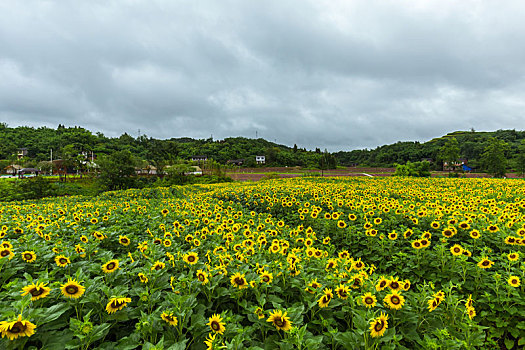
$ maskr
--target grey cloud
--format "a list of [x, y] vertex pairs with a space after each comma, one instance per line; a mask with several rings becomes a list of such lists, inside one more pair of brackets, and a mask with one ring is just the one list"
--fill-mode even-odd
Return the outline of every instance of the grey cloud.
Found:
[[311, 149], [318, 147], [334, 151], [375, 146], [400, 140], [427, 140], [457, 129], [493, 130], [503, 128], [522, 128], [524, 100], [525, 47], [518, 44], [525, 34], [524, 5], [521, 1], [495, 2], [467, 0], [462, 2], [438, 1], [413, 2], [369, 0], [351, 1], [335, 0], [260, 2], [239, 0], [186, 2], [172, 1], [98, 1], [74, 2], [35, 1], [0, 2], [0, 119], [11, 125], [80, 125], [113, 137], [126, 132], [134, 135], [138, 129], [150, 136], [164, 138], [189, 136], [198, 138], [240, 136], [255, 137], [255, 132], [269, 140]]

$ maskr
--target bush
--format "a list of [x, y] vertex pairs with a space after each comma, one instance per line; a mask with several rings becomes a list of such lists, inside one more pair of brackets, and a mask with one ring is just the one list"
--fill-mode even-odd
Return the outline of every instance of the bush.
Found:
[[396, 170], [393, 176], [402, 176], [423, 177], [430, 177], [430, 163], [426, 161], [418, 162], [413, 162], [408, 161], [405, 165], [396, 164]]

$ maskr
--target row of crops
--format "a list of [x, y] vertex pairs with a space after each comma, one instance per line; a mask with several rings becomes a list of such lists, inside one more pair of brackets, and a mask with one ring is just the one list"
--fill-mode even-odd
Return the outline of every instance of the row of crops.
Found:
[[237, 183], [109, 192], [94, 198], [75, 197], [0, 204], [0, 348], [11, 349], [246, 349], [516, 349], [525, 347], [525, 303], [523, 282], [525, 277], [525, 188], [522, 181], [482, 179], [324, 178], [300, 178], [249, 183]]

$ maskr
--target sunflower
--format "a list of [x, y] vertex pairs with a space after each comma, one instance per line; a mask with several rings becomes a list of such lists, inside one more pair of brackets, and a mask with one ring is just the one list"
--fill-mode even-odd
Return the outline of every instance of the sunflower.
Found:
[[381, 276], [377, 283], [375, 287], [377, 291], [381, 291], [386, 288], [389, 284], [390, 280], [383, 276]]
[[0, 330], [2, 337], [6, 337], [10, 340], [18, 339], [16, 338], [21, 337], [25, 336], [29, 337], [35, 333], [36, 325], [26, 320], [22, 319], [21, 313], [16, 320], [11, 322], [5, 321], [0, 322]]
[[257, 307], [255, 311], [253, 312], [257, 315], [258, 319], [264, 318], [265, 316], [263, 308], [259, 307]]
[[47, 287], [46, 288], [46, 284], [37, 282], [36, 284], [33, 283], [29, 285], [22, 288], [23, 292], [22, 291], [22, 296], [24, 296], [28, 294], [31, 294], [31, 300], [34, 301], [39, 299], [44, 298], [49, 294], [51, 289]]
[[510, 286], [515, 287], [515, 288], [520, 286], [520, 281], [519, 277], [515, 276], [510, 276], [507, 281]]
[[130, 239], [126, 236], [119, 236], [119, 243], [124, 246], [128, 246], [130, 243]]
[[517, 252], [512, 252], [508, 254], [507, 257], [509, 261], [517, 261], [519, 258], [519, 253]]
[[177, 317], [173, 315], [174, 314], [170, 311], [168, 312], [166, 311], [161, 314], [161, 318], [169, 324], [173, 326], [177, 326], [178, 322]]
[[208, 336], [204, 342], [207, 347], [206, 350], [213, 350], [213, 344], [215, 340], [216, 334], [212, 333], [209, 333]]
[[260, 275], [260, 279], [263, 283], [270, 284], [272, 282], [273, 278], [273, 274], [267, 271], [263, 271]]
[[383, 336], [383, 335], [388, 327], [388, 315], [387, 315], [382, 312], [381, 312], [380, 316], [370, 322], [370, 327], [369, 329], [372, 337], [378, 337]]
[[165, 267], [165, 263], [160, 261], [156, 261], [152, 267], [151, 266], [151, 271], [157, 271], [161, 270]]
[[342, 220], [339, 220], [337, 224], [338, 228], [346, 228], [347, 226], [346, 222]]
[[104, 273], [112, 273], [116, 271], [119, 267], [119, 261], [115, 259], [113, 259], [102, 265], [102, 269]]
[[395, 230], [391, 232], [388, 235], [388, 239], [391, 240], [396, 240], [398, 238], [398, 234]]
[[286, 316], [287, 312], [284, 313], [280, 310], [274, 310], [276, 311], [270, 313], [270, 317], [266, 321], [269, 322], [273, 324], [278, 330], [288, 331], [292, 328], [290, 319]]
[[429, 312], [431, 312], [435, 310], [440, 303], [441, 302], [440, 299], [436, 298], [432, 298], [434, 299], [428, 300], [428, 306]]
[[323, 292], [323, 296], [319, 298], [318, 303], [319, 307], [322, 308], [327, 307], [333, 297], [332, 289], [326, 288], [325, 288]]
[[383, 301], [390, 309], [401, 309], [404, 304], [405, 300], [403, 296], [394, 290], [392, 293], [386, 295]]
[[362, 296], [361, 295], [361, 300], [364, 305], [368, 308], [371, 308], [376, 306], [377, 300], [375, 296], [369, 292]]
[[24, 251], [22, 254], [22, 256], [23, 260], [29, 263], [31, 263], [35, 261], [36, 259], [36, 255], [34, 251]]
[[340, 284], [335, 290], [335, 291], [337, 295], [340, 299], [345, 300], [348, 298], [349, 294], [349, 287], [342, 284]]
[[420, 240], [414, 240], [416, 241], [412, 241], [411, 244], [414, 249], [420, 249], [422, 248], [422, 244], [421, 244]]
[[184, 255], [183, 258], [184, 261], [188, 264], [193, 265], [197, 263], [199, 258], [198, 257], [197, 253], [193, 252], [189, 252], [189, 253]]
[[209, 319], [209, 321], [206, 325], [210, 326], [210, 329], [215, 333], [222, 334], [225, 330], [225, 323], [223, 323], [223, 320], [221, 316], [217, 314], [213, 314]]
[[60, 267], [65, 267], [69, 264], [71, 263], [69, 258], [63, 255], [59, 255], [55, 257], [55, 263]]
[[208, 275], [209, 274], [204, 271], [199, 269], [196, 273], [197, 275], [197, 279], [204, 285], [208, 283], [209, 282]]
[[244, 274], [239, 274], [241, 273], [237, 272], [230, 278], [230, 281], [233, 286], [239, 288], [239, 289], [243, 289], [248, 287], [248, 284], [244, 276]]
[[487, 228], [488, 231], [492, 233], [498, 232], [499, 230], [499, 228], [495, 225], [489, 225]]
[[452, 255], [457, 256], [462, 255], [463, 251], [463, 248], [458, 244], [456, 244], [450, 248]]
[[85, 287], [79, 284], [76, 280], [72, 279], [68, 279], [67, 283], [63, 284], [61, 287], [61, 291], [63, 295], [69, 298], [77, 299], [83, 295], [85, 291]]
[[148, 277], [143, 273], [138, 273], [138, 277], [139, 277], [141, 282], [143, 283], [147, 283], [148, 281]]
[[399, 291], [402, 287], [402, 286], [401, 282], [400, 282], [398, 277], [391, 277], [391, 279], [389, 281], [388, 287], [393, 291]]
[[114, 297], [109, 300], [109, 301], [106, 306], [106, 311], [110, 314], [122, 309], [127, 305], [127, 303], [131, 302], [131, 298], [121, 297]]
[[486, 269], [491, 268], [494, 263], [494, 262], [490, 260], [485, 256], [486, 257], [481, 257], [483, 258], [479, 261], [477, 265], [479, 268]]

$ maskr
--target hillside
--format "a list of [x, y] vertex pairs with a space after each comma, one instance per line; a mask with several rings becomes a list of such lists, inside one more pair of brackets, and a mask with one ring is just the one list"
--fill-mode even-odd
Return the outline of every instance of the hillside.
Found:
[[435, 168], [440, 169], [442, 164], [439, 158], [439, 150], [449, 138], [456, 138], [460, 147], [460, 157], [468, 160], [468, 164], [474, 168], [482, 168], [481, 158], [490, 138], [493, 137], [506, 142], [509, 146], [506, 156], [511, 166], [516, 162], [523, 148], [522, 141], [525, 140], [525, 131], [507, 130], [499, 130], [492, 132], [460, 131], [452, 132], [424, 143], [416, 142], [398, 142], [393, 144], [380, 146], [371, 150], [366, 150], [341, 151], [333, 154], [340, 165], [347, 165], [357, 164], [365, 166], [391, 166], [396, 163], [403, 164], [408, 161], [415, 162], [427, 158], [432, 159]]

